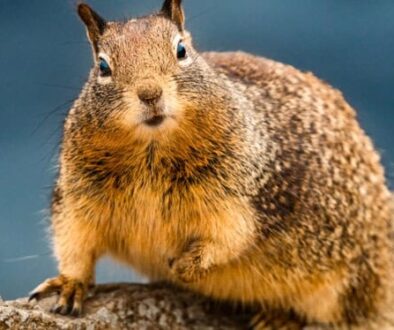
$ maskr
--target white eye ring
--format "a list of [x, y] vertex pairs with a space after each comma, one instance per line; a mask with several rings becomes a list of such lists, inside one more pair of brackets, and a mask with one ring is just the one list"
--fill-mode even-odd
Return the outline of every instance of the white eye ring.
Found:
[[[102, 76], [98, 75], [97, 81], [101, 84], [104, 84], [102, 85], [108, 84], [112, 82], [112, 76]], [[101, 58], [105, 60], [111, 68], [111, 71], [113, 71], [113, 66], [110, 57], [106, 54], [102, 52], [101, 51], [98, 55], [98, 58]]]
[[177, 60], [179, 65], [183, 67], [185, 67], [191, 64], [192, 63], [192, 59], [190, 55], [189, 57], [189, 53], [185, 58], [181, 59], [178, 59], [178, 47], [179, 43], [183, 41], [183, 39], [181, 35], [179, 34], [174, 38], [173, 45], [174, 55]]

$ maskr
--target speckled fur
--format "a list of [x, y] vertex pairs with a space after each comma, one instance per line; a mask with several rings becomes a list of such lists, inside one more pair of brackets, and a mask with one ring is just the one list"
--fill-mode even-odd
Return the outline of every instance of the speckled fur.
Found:
[[[380, 159], [370, 140], [359, 126], [355, 113], [339, 92], [308, 73], [303, 73], [289, 66], [243, 53], [198, 53], [193, 49], [188, 33], [162, 13], [130, 21], [108, 23], [96, 44], [90, 34], [94, 50], [108, 53], [114, 66], [112, 81], [107, 84], [99, 84], [97, 65], [92, 69], [89, 79], [66, 120], [60, 160], [60, 172], [54, 192], [52, 225], [54, 246], [61, 276], [87, 284], [94, 278], [94, 264], [101, 255], [110, 254], [153, 280], [167, 280], [217, 299], [261, 306], [266, 313], [272, 310], [295, 313], [300, 326], [315, 323], [338, 329], [393, 329], [391, 305], [393, 297], [393, 259], [392, 196], [386, 186]], [[148, 80], [162, 86], [165, 100], [172, 110], [171, 124], [146, 130], [137, 120], [140, 107], [135, 97], [136, 86]], [[193, 62], [186, 67], [179, 66], [173, 52], [172, 42], [177, 32], [182, 34]], [[269, 329], [265, 321], [256, 322], [256, 328]]]

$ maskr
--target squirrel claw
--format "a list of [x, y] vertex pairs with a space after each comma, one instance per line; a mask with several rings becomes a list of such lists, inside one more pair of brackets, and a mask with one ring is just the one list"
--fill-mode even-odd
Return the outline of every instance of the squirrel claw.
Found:
[[56, 314], [65, 315], [69, 314], [70, 306], [66, 305], [55, 304], [51, 309], [50, 312]]
[[272, 311], [267, 313], [261, 312], [256, 315], [251, 321], [249, 325], [248, 330], [302, 330], [305, 326], [304, 322], [296, 319], [294, 315], [285, 313], [281, 315]]
[[76, 317], [80, 317], [82, 313], [82, 311], [81, 307], [76, 307], [74, 306], [69, 314], [70, 314], [70, 316]]
[[39, 293], [37, 292], [33, 292], [29, 295], [28, 300], [28, 302], [30, 302], [34, 300], [39, 301], [41, 298]]
[[55, 278], [46, 280], [35, 289], [29, 297], [29, 301], [34, 299], [38, 301], [44, 297], [58, 292], [59, 296], [57, 303], [51, 308], [50, 312], [53, 313], [63, 315], [80, 316], [82, 312], [82, 305], [86, 292], [86, 286], [80, 281], [72, 279], [62, 275]]

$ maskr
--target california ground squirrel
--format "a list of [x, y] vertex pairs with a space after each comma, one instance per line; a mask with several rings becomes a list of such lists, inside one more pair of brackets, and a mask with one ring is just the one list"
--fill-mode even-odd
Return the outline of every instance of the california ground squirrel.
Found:
[[392, 195], [386, 186], [383, 168], [371, 142], [359, 126], [355, 113], [339, 92], [308, 73], [303, 73], [290, 66], [244, 53], [199, 53], [193, 48], [190, 35], [184, 28], [184, 15], [180, 0], [166, 0], [161, 11], [153, 15], [121, 22], [107, 22], [85, 4], [78, 5], [78, 14], [86, 25], [95, 60], [89, 79], [67, 117], [60, 159], [60, 172], [53, 195], [52, 220], [54, 250], [59, 263], [59, 277], [47, 280], [33, 291], [31, 298], [40, 298], [52, 292], [60, 292], [60, 297], [53, 311], [62, 314], [79, 314], [88, 285], [94, 281], [94, 267], [98, 258], [106, 253], [129, 264], [153, 281], [166, 280], [216, 299], [261, 306], [261, 312], [253, 321], [256, 329], [298, 329], [311, 324], [334, 329], [393, 329], [391, 305], [393, 297], [393, 260]]

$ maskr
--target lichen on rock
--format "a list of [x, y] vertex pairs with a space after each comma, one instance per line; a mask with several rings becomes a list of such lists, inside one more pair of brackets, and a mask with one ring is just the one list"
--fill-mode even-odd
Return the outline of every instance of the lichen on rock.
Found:
[[167, 284], [140, 285], [136, 284], [98, 285], [87, 299], [85, 303], [83, 316], [79, 318], [66, 317], [49, 313], [50, 306], [54, 303], [55, 296], [45, 299], [38, 303], [28, 303], [26, 298], [13, 301], [0, 301], [0, 330], [7, 329], [59, 329], [70, 330], [79, 329], [83, 330], [120, 329], [243, 329], [249, 316], [247, 312], [241, 314], [233, 307], [211, 301], [205, 298], [186, 291], [175, 288]]

